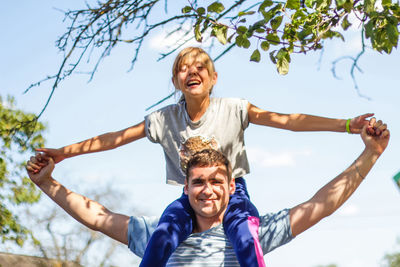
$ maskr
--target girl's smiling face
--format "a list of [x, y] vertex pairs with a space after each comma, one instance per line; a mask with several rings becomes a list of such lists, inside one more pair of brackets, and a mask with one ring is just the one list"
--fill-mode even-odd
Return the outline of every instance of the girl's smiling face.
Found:
[[173, 74], [172, 81], [176, 89], [181, 91], [185, 96], [185, 98], [198, 97], [208, 97], [217, 81], [217, 74], [215, 70], [213, 62], [207, 53], [203, 49], [196, 47], [189, 47], [182, 50], [176, 58], [173, 66], [172, 73]]

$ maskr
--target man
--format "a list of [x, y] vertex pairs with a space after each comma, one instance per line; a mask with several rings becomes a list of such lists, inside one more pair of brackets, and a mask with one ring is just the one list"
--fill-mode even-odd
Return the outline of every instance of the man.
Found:
[[[204, 150], [193, 156], [187, 165], [187, 176], [184, 190], [195, 213], [196, 223], [193, 234], [179, 246], [168, 262], [168, 266], [239, 266], [231, 245], [225, 236], [221, 224], [230, 196], [235, 190], [235, 182], [230, 177], [229, 163], [223, 155], [213, 150]], [[274, 214], [268, 214], [261, 217], [258, 229], [254, 229], [254, 234], [258, 234], [260, 238], [262, 255], [288, 242], [295, 237], [335, 211], [347, 200], [360, 184], [388, 145], [390, 134], [383, 123], [372, 118], [368, 126], [364, 127], [361, 136], [365, 146], [364, 150], [358, 158], [345, 170], [321, 189], [309, 200], [291, 209], [286, 209]], [[144, 249], [151, 234], [157, 224], [157, 220], [141, 217], [130, 217], [112, 212], [96, 202], [70, 191], [51, 177], [54, 166], [54, 161], [39, 154], [29, 160], [27, 166], [28, 173], [32, 181], [55, 202], [74, 218], [91, 229], [102, 232], [114, 239], [128, 245], [131, 250], [139, 256], [143, 255]]]

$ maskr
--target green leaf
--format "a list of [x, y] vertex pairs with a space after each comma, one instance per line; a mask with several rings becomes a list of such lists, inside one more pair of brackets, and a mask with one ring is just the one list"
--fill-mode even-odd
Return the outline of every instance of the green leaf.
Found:
[[200, 23], [196, 23], [194, 30], [195, 34], [195, 38], [197, 42], [202, 42], [202, 35], [200, 29]]
[[263, 41], [261, 44], [261, 49], [265, 51], [267, 51], [269, 49], [270, 45], [268, 41]]
[[312, 29], [309, 27], [305, 27], [303, 30], [297, 33], [297, 38], [298, 36], [299, 40], [303, 40], [308, 36], [311, 34], [312, 34]]
[[286, 8], [294, 10], [298, 10], [300, 7], [300, 0], [287, 0], [286, 4]]
[[276, 56], [277, 60], [276, 66], [277, 66], [278, 73], [282, 75], [286, 75], [287, 74], [289, 70], [290, 56], [288, 52], [284, 49], [280, 49], [277, 54]]
[[275, 65], [277, 63], [276, 56], [275, 58], [274, 53], [277, 51], [275, 50], [269, 53], [270, 59]]
[[399, 33], [397, 27], [394, 25], [390, 23], [388, 23], [385, 27], [389, 41], [392, 45], [396, 47], [397, 46]]
[[374, 36], [374, 32], [373, 30], [374, 26], [374, 22], [375, 21], [371, 20], [364, 26], [365, 30], [365, 36], [367, 39], [372, 37]]
[[186, 7], [182, 8], [182, 13], [184, 13], [184, 14], [188, 13], [192, 11], [192, 7], [190, 6], [184, 6]]
[[283, 16], [279, 16], [275, 18], [270, 21], [271, 27], [274, 30], [278, 29], [282, 22], [283, 18]]
[[280, 39], [278, 35], [274, 33], [269, 33], [271, 34], [268, 34], [266, 38], [268, 42], [269, 40], [270, 44], [274, 45], [278, 45], [280, 43]]
[[305, 0], [305, 3], [306, 7], [310, 8], [314, 8], [313, 7], [316, 2], [316, 0]]
[[391, 6], [392, 2], [391, 0], [382, 0], [382, 5], [383, 7], [387, 7]]
[[205, 13], [205, 8], [201, 7], [196, 10], [199, 15], [204, 15]]
[[316, 9], [319, 11], [329, 8], [330, 4], [331, 4], [331, 0], [316, 0]]
[[346, 15], [342, 21], [341, 25], [344, 30], [346, 30], [352, 25], [348, 20], [348, 15]]
[[247, 27], [243, 26], [239, 26], [236, 31], [238, 34], [244, 34], [248, 31]]
[[337, 8], [338, 7], [342, 7], [346, 2], [346, 0], [335, 0]]
[[370, 13], [374, 11], [375, 9], [375, 0], [364, 0], [364, 12], [366, 13]]
[[265, 8], [273, 5], [273, 1], [271, 0], [265, 0], [260, 6], [258, 11], [261, 12], [261, 11], [265, 11]]
[[218, 2], [215, 2], [213, 3], [207, 7], [207, 11], [210, 12], [221, 13], [225, 8], [223, 4]]
[[343, 6], [343, 7], [347, 13], [349, 13], [353, 10], [354, 6], [354, 1], [352, 0], [346, 0], [346, 1]]
[[239, 17], [244, 16], [251, 15], [255, 14], [255, 11], [251, 11], [243, 12], [245, 11], [240, 11], [238, 14]]
[[216, 36], [219, 42], [224, 45], [227, 43], [227, 27], [225, 26], [215, 25], [217, 26], [213, 26], [212, 33], [215, 37]]
[[236, 38], [235, 42], [238, 47], [249, 48], [250, 46], [250, 41], [243, 35], [238, 35]]
[[261, 55], [259, 50], [257, 49], [255, 50], [254, 50], [250, 58], [250, 61], [257, 62], [259, 62], [261, 58]]

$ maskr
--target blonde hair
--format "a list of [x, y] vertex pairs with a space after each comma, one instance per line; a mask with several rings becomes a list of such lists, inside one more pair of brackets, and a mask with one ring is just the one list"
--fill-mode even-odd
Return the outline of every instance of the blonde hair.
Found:
[[[172, 71], [172, 78], [175, 84], [177, 84], [177, 75], [180, 70], [180, 69], [186, 62], [191, 61], [198, 61], [202, 63], [206, 68], [209, 74], [209, 75], [213, 75], [214, 71], [215, 73], [215, 68], [213, 60], [210, 57], [207, 52], [205, 52], [202, 48], [198, 47], [188, 47], [184, 49], [177, 55], [173, 64]], [[210, 94], [211, 94], [212, 89], [211, 87]]]

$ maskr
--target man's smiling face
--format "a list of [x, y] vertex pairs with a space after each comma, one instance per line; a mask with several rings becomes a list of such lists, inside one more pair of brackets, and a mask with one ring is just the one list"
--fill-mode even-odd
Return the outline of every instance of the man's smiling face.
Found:
[[185, 194], [187, 194], [191, 205], [195, 213], [197, 220], [202, 220], [213, 221], [216, 223], [222, 223], [223, 216], [229, 202], [230, 195], [234, 193], [235, 187], [234, 178], [228, 183], [228, 175], [226, 167], [222, 164], [217, 166], [193, 167], [189, 170], [188, 180], [185, 184]]

